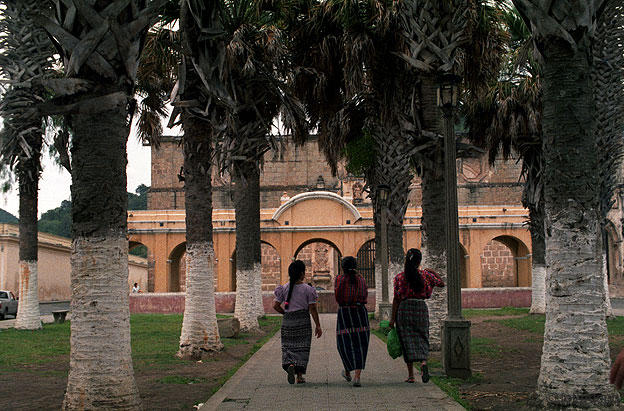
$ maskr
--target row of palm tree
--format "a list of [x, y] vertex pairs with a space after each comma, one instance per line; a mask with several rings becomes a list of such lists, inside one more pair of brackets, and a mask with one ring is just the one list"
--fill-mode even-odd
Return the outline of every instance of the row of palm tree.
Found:
[[[257, 329], [257, 314], [262, 312], [260, 293], [259, 178], [262, 156], [272, 145], [269, 130], [278, 113], [299, 144], [305, 140], [309, 123], [318, 129], [321, 147], [334, 168], [348, 143], [366, 136], [372, 140], [374, 155], [365, 174], [373, 198], [378, 185], [392, 182], [389, 222], [390, 263], [402, 262], [402, 225], [412, 173], [420, 172], [423, 178], [423, 248], [431, 265], [445, 273], [445, 240], [438, 230], [444, 219], [440, 114], [435, 107], [435, 77], [447, 73], [462, 74], [475, 97], [497, 71], [497, 53], [486, 56], [465, 39], [480, 38], [497, 52], [503, 36], [498, 25], [487, 17], [488, 3], [464, 0], [446, 2], [414, 1], [218, 1], [183, 0], [178, 12], [171, 1], [166, 11], [179, 14], [180, 29], [179, 64], [172, 122], [182, 124], [187, 220], [187, 299], [178, 355], [198, 359], [206, 352], [221, 349], [214, 307], [214, 250], [212, 236], [211, 169], [215, 163], [235, 180], [237, 225], [237, 315], [245, 329]], [[134, 91], [141, 50], [162, 1], [63, 1], [55, 1], [54, 14], [38, 17], [64, 62], [66, 78], [47, 85], [56, 97], [36, 111], [39, 115], [64, 114], [73, 133], [72, 146], [72, 351], [64, 408], [97, 407], [140, 408], [130, 357], [127, 270], [125, 175], [125, 146], [134, 105]], [[533, 189], [533, 195], [543, 198], [545, 214], [545, 259], [548, 264], [547, 323], [538, 399], [547, 405], [596, 403], [610, 404], [618, 398], [606, 384], [608, 349], [604, 335], [604, 276], [601, 265], [599, 204], [593, 196], [599, 179], [593, 127], [591, 82], [580, 75], [592, 63], [589, 52], [596, 19], [605, 7], [621, 18], [621, 8], [613, 2], [592, 1], [584, 5], [542, 10], [540, 1], [516, 0], [516, 5], [530, 29], [542, 60], [543, 137], [541, 157], [528, 171], [543, 174], [544, 195]], [[564, 380], [580, 369], [594, 385], [581, 378], [576, 386]], [[445, 301], [440, 299], [432, 310], [444, 316]], [[581, 328], [575, 321], [580, 315], [590, 327]], [[582, 93], [575, 93], [577, 83], [585, 85]], [[567, 369], [556, 362], [564, 355]], [[577, 70], [572, 83], [567, 76]], [[478, 60], [483, 69], [474, 70]]]

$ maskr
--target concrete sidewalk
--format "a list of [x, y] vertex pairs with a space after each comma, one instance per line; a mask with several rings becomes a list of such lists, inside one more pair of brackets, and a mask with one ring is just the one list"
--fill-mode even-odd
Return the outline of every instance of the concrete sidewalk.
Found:
[[353, 387], [340, 376], [342, 365], [336, 347], [335, 336], [336, 314], [321, 314], [321, 321], [324, 335], [319, 339], [313, 338], [310, 361], [308, 367], [305, 384], [288, 385], [286, 372], [281, 368], [281, 349], [279, 332], [270, 340], [217, 392], [199, 409], [203, 411], [214, 410], [363, 410], [463, 410], [464, 408], [451, 399], [431, 382], [423, 385], [417, 377], [417, 383], [411, 384], [403, 382], [407, 375], [407, 370], [402, 359], [392, 360], [387, 353], [385, 344], [372, 334], [366, 367], [361, 379], [362, 387], [358, 388]]

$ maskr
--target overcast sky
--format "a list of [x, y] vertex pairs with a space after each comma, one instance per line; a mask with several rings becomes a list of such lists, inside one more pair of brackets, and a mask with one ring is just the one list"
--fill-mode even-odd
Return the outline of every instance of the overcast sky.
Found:
[[[43, 173], [39, 185], [39, 204], [38, 208], [39, 216], [46, 211], [58, 207], [63, 200], [70, 200], [70, 192], [71, 176], [67, 171], [54, 164], [50, 158], [45, 154], [43, 161]], [[134, 192], [137, 186], [141, 184], [151, 186], [151, 164], [150, 147], [144, 147], [133, 134], [128, 141], [128, 165], [127, 169], [128, 177], [128, 182], [127, 191]], [[7, 193], [1, 194], [0, 208], [5, 210], [18, 217], [19, 205], [19, 198], [16, 184], [14, 189]]]

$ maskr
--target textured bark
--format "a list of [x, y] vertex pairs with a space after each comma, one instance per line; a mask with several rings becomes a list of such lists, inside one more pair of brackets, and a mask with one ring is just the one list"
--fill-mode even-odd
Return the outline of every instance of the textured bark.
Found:
[[40, 314], [38, 295], [38, 276], [37, 261], [27, 261], [19, 259], [19, 272], [20, 276], [19, 289], [19, 300], [18, 311], [15, 325], [15, 329], [26, 330], [42, 329]]
[[[422, 243], [421, 250], [423, 257], [422, 266], [433, 269], [447, 282], [446, 239], [446, 214], [444, 168], [443, 148], [441, 147], [432, 153], [431, 166], [423, 169], [422, 178]], [[442, 116], [437, 104], [436, 87], [432, 76], [423, 76], [421, 83], [421, 113], [424, 129], [441, 135], [443, 133], [442, 126]], [[439, 350], [441, 346], [441, 323], [447, 317], [448, 309], [446, 288], [434, 293], [428, 303], [430, 318], [430, 346], [432, 350]]]
[[544, 185], [546, 220], [547, 308], [543, 351], [536, 400], [544, 406], [606, 407], [619, 403], [619, 395], [608, 383], [610, 360], [604, 307], [605, 293], [602, 271], [602, 245], [600, 227], [598, 168], [594, 132], [593, 109], [589, 46], [583, 43], [574, 51], [558, 42], [545, 43], [542, 53], [545, 57], [544, 70], [544, 137], [545, 180]]
[[63, 405], [63, 409], [141, 409], [140, 400], [134, 378], [130, 342], [128, 282], [128, 255], [126, 210], [127, 204], [126, 181], [126, 142], [128, 134], [127, 109], [125, 104], [115, 110], [96, 114], [83, 114], [74, 116], [70, 119], [74, 130], [72, 149], [72, 221], [71, 286], [72, 290], [71, 307], [72, 311], [70, 365], [67, 388]]
[[180, 340], [180, 348], [177, 354], [178, 357], [199, 360], [206, 353], [222, 349], [223, 345], [220, 340], [216, 314], [214, 287], [214, 247], [212, 242], [197, 242], [193, 244], [187, 244], [187, 284], [184, 319]]
[[261, 290], [258, 286], [261, 269], [260, 215], [259, 184], [259, 173], [256, 163], [249, 161], [239, 162], [234, 165], [234, 199], [236, 214], [236, 279], [237, 283], [236, 290], [235, 317], [239, 319], [241, 330], [256, 332], [260, 331], [258, 320], [259, 310], [259, 297]]
[[185, 192], [187, 256], [186, 265], [186, 293], [185, 308], [178, 357], [200, 360], [204, 353], [219, 350], [223, 347], [218, 332], [214, 292], [214, 255], [212, 213], [211, 150], [211, 130], [206, 123], [195, 117], [185, 113], [183, 117], [184, 139], [184, 162]]
[[546, 309], [545, 285], [546, 273], [545, 250], [544, 225], [544, 217], [543, 202], [541, 202], [543, 208], [536, 208], [530, 207], [529, 211], [530, 215], [530, 228], [532, 244], [532, 297], [530, 313], [535, 314], [544, 314]]
[[607, 318], [612, 319], [616, 317], [613, 312], [613, 310], [610, 302], [609, 291], [608, 278], [607, 259], [608, 257], [606, 253], [603, 253], [602, 257], [603, 269], [603, 284], [605, 292], [605, 314]]
[[[38, 271], [37, 267], [38, 251], [37, 206], [38, 183], [40, 166], [40, 156], [42, 140], [41, 135], [41, 121], [34, 120], [29, 123], [35, 127], [35, 132], [26, 134], [26, 138], [32, 150], [31, 158], [21, 158], [18, 168], [20, 200], [19, 211], [19, 279], [19, 303], [15, 329], [40, 329], [41, 325], [38, 294]], [[28, 121], [24, 126], [28, 126]]]

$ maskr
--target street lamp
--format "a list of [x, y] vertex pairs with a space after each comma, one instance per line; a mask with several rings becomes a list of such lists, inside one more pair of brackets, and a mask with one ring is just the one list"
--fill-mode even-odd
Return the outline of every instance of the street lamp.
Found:
[[377, 189], [377, 203], [380, 214], [380, 232], [381, 238], [380, 245], [381, 249], [380, 252], [381, 264], [382, 300], [379, 307], [380, 320], [390, 320], [392, 310], [392, 306], [389, 302], [388, 275], [388, 257], [387, 234], [387, 203], [390, 192], [390, 187], [386, 185], [379, 185]]
[[450, 377], [467, 378], [471, 377], [470, 362], [470, 322], [463, 319], [461, 312], [461, 293], [459, 239], [456, 157], [456, 144], [453, 118], [458, 99], [460, 77], [450, 74], [441, 76], [438, 80], [437, 102], [443, 113], [444, 117], [445, 178], [446, 198], [446, 230], [447, 262], [447, 290], [448, 316], [442, 323], [442, 360], [444, 372]]

